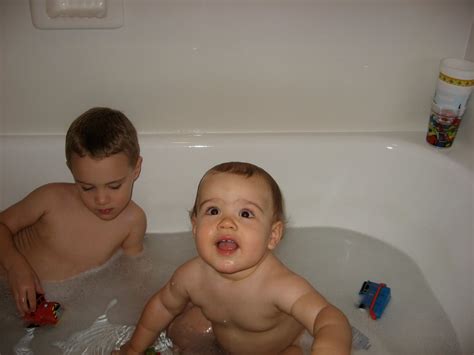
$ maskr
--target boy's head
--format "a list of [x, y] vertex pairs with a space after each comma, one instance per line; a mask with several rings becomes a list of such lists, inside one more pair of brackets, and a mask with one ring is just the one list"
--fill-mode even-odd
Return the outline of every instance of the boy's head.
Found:
[[272, 176], [263, 169], [253, 164], [244, 162], [226, 162], [217, 165], [208, 170], [201, 179], [196, 195], [194, 205], [190, 213], [191, 217], [196, 216], [200, 191], [202, 185], [206, 177], [213, 174], [222, 173], [226, 173], [233, 174], [248, 178], [253, 176], [262, 178], [268, 186], [271, 192], [272, 197], [272, 201], [274, 221], [281, 221], [285, 224], [284, 200], [279, 186]]
[[262, 169], [250, 163], [230, 162], [215, 166], [208, 171], [200, 181], [194, 206], [191, 215], [193, 234], [199, 256], [209, 265], [220, 273], [231, 274], [237, 278], [244, 277], [253, 271], [278, 244], [282, 238], [284, 226], [283, 200], [279, 187], [272, 177]]
[[139, 154], [140, 151], [136, 131], [133, 125], [122, 112], [106, 108], [92, 108], [80, 116], [71, 124], [66, 137], [66, 152], [67, 164], [73, 176], [77, 186], [79, 196], [84, 205], [99, 218], [103, 220], [113, 220], [125, 210], [131, 200], [134, 182], [140, 176], [142, 159]]
[[70, 167], [72, 154], [75, 153], [80, 157], [89, 156], [95, 159], [99, 159], [119, 153], [124, 153], [128, 158], [131, 166], [135, 166], [140, 156], [140, 149], [136, 131], [133, 125], [129, 120], [122, 112], [108, 108], [100, 107], [96, 107], [88, 110], [73, 121], [68, 130], [66, 137], [66, 158], [68, 166]]

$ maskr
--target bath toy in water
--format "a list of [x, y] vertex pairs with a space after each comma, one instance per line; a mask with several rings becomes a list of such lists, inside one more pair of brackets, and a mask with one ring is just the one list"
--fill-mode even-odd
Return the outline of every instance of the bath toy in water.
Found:
[[370, 317], [375, 320], [380, 318], [386, 307], [390, 299], [391, 295], [391, 289], [383, 283], [376, 283], [368, 280], [363, 283], [359, 293], [361, 296], [361, 301], [358, 308], [363, 308], [369, 310]]
[[36, 294], [36, 302], [37, 306], [35, 312], [31, 312], [25, 315], [23, 318], [27, 328], [37, 327], [45, 325], [55, 325], [58, 323], [60, 315], [62, 311], [61, 305], [57, 302], [46, 301], [45, 297], [41, 294]]

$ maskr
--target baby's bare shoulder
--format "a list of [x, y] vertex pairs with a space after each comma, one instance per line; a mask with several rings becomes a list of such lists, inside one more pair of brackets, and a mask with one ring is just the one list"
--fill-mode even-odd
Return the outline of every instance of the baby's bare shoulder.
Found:
[[289, 270], [288, 272], [282, 273], [278, 277], [274, 278], [272, 284], [268, 286], [272, 289], [272, 287], [280, 289], [289, 290], [288, 292], [290, 292], [295, 295], [308, 293], [309, 292], [315, 291], [314, 287], [303, 277]]
[[278, 304], [278, 307], [286, 312], [290, 311], [291, 308], [294, 303], [303, 296], [309, 294], [313, 294], [317, 297], [322, 297], [310, 283], [305, 278], [289, 269], [285, 267], [272, 274], [272, 277], [268, 278], [264, 290], [269, 294], [274, 296], [275, 303]]
[[200, 277], [201, 274], [202, 276], [202, 269], [203, 265], [202, 258], [201, 260], [198, 256], [187, 261], [178, 267], [175, 271], [173, 277], [175, 277], [181, 279], [195, 279], [196, 277]]
[[181, 293], [192, 294], [196, 284], [200, 284], [201, 277], [199, 259], [200, 258], [196, 257], [184, 263], [177, 268], [174, 272], [171, 278], [168, 283], [169, 289], [179, 289]]

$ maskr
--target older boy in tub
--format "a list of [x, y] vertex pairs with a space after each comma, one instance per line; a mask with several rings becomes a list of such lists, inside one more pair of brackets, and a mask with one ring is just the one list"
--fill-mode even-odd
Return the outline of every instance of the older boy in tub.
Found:
[[75, 183], [52, 183], [39, 187], [23, 199], [0, 213], [0, 269], [7, 277], [17, 307], [21, 315], [36, 310], [36, 293], [44, 293], [40, 280], [62, 280], [103, 264], [121, 248], [125, 254], [136, 255], [142, 251], [146, 224], [145, 212], [131, 200], [133, 186], [140, 173], [142, 160], [135, 127], [122, 112], [106, 108], [93, 108], [80, 115], [70, 126], [66, 136], [66, 159]]
[[[201, 180], [191, 215], [192, 229], [198, 256], [179, 267], [170, 279], [146, 304], [132, 338], [116, 354], [142, 354], [161, 332], [192, 302], [210, 322], [219, 347], [226, 352], [233, 354], [301, 354], [300, 341], [305, 329], [313, 335], [312, 354], [350, 354], [351, 344], [351, 329], [344, 314], [324, 299], [307, 281], [287, 268], [272, 253], [282, 238], [284, 227], [283, 201], [279, 187], [272, 177], [261, 168], [248, 163], [231, 162], [218, 165], [210, 169]], [[171, 337], [180, 332], [176, 323], [170, 327]], [[185, 319], [175, 321], [185, 324]]]

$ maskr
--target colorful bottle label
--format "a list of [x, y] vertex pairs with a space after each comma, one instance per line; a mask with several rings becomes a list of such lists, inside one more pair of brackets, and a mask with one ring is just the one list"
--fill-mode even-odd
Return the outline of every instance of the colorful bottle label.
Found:
[[428, 130], [426, 138], [427, 142], [435, 146], [444, 148], [451, 147], [455, 138], [458, 129], [461, 122], [461, 117], [451, 112], [443, 112], [443, 111], [439, 113], [432, 110], [429, 121]]

